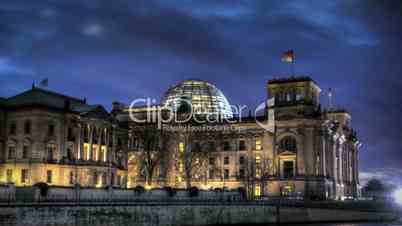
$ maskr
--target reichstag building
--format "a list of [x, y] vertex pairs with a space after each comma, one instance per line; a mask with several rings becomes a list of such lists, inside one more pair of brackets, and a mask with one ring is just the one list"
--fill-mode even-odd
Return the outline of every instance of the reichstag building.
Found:
[[167, 187], [182, 189], [193, 187], [201, 189], [242, 189], [250, 197], [269, 197], [290, 196], [312, 199], [334, 199], [339, 200], [360, 196], [358, 165], [359, 141], [355, 132], [350, 126], [351, 116], [345, 109], [323, 108], [320, 103], [320, 87], [311, 77], [290, 77], [270, 80], [265, 87], [267, 96], [257, 113], [231, 106], [224, 94], [213, 84], [199, 80], [186, 80], [170, 87], [162, 97], [160, 104], [133, 104], [115, 102], [111, 111], [106, 110], [103, 106], [89, 103], [84, 99], [68, 96], [35, 86], [17, 95], [0, 99], [0, 183], [18, 186], [32, 186], [38, 183], [46, 183], [50, 186], [128, 189], [141, 186], [147, 189]]

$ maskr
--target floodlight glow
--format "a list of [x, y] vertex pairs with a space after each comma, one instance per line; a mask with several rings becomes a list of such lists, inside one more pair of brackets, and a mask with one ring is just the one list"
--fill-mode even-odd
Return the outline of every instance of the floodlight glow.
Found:
[[401, 205], [402, 205], [402, 188], [398, 189], [394, 194], [394, 196], [395, 202]]

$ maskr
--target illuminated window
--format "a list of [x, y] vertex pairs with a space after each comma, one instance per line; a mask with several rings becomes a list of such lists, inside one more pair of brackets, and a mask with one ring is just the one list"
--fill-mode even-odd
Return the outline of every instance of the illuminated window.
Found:
[[256, 149], [257, 151], [262, 150], [262, 144], [261, 140], [257, 140], [255, 141]]
[[54, 144], [47, 144], [47, 160], [49, 161], [53, 161], [54, 159], [54, 157], [56, 149], [56, 145]]
[[284, 185], [281, 189], [281, 195], [284, 196], [291, 196], [294, 192], [294, 186], [292, 185]]
[[22, 169], [21, 172], [21, 183], [27, 183], [28, 181], [28, 169]]
[[179, 161], [179, 165], [178, 168], [180, 173], [184, 172], [184, 165], [182, 161]]
[[261, 196], [261, 186], [259, 185], [255, 185], [254, 195], [257, 197]]
[[257, 179], [260, 179], [261, 177], [261, 168], [256, 168], [256, 170], [255, 174]]
[[255, 162], [256, 164], [260, 164], [261, 162], [261, 158], [258, 154], [255, 158]]
[[101, 147], [98, 154], [99, 154], [98, 159], [98, 160], [103, 161], [104, 161], [104, 149]]
[[102, 151], [101, 157], [104, 162], [107, 162], [107, 150], [105, 146], [102, 146], [101, 149], [101, 153]]
[[7, 169], [6, 175], [7, 177], [7, 183], [12, 183], [13, 181], [13, 170], [11, 169]]
[[53, 177], [52, 172], [51, 170], [47, 170], [47, 180], [46, 178], [47, 183], [52, 183], [52, 178], [53, 180], [52, 175]]
[[69, 177], [69, 182], [70, 184], [74, 184], [74, 175], [73, 171], [71, 171]]
[[93, 145], [92, 148], [92, 160], [94, 161], [98, 161], [99, 157], [98, 154], [99, 156], [98, 150], [99, 152], [98, 147], [98, 145]]
[[182, 153], [185, 151], [185, 147], [183, 142], [180, 142], [179, 145], [179, 152]]
[[89, 144], [87, 143], [85, 143], [83, 147], [83, 159], [85, 160], [89, 160]]

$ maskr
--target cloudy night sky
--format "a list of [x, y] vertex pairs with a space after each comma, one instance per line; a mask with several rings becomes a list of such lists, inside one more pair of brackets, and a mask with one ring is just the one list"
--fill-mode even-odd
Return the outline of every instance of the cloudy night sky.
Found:
[[102, 104], [110, 110], [112, 101], [116, 100], [127, 103], [136, 98], [145, 97], [160, 98], [170, 85], [189, 78], [196, 78], [209, 81], [222, 90], [231, 104], [245, 104], [253, 108], [266, 99], [266, 81], [272, 78], [289, 75], [289, 66], [281, 61], [281, 54], [288, 49], [294, 49], [296, 56], [296, 74], [308, 75], [317, 81], [323, 90], [322, 97], [323, 106], [328, 102], [326, 95], [329, 88], [334, 90], [334, 105], [350, 110], [352, 117], [352, 126], [356, 129], [363, 144], [360, 154], [361, 179], [365, 181], [368, 177], [377, 176], [390, 182], [402, 184], [402, 59], [402, 5], [400, 1], [349, 0], [341, 1], [285, 1], [185, 0], [129, 0], [100, 1], [90, 0], [37, 0], [33, 1], [11, 0], [1, 0], [0, 5], [0, 96], [8, 97], [30, 88], [33, 81], [49, 78], [48, 89], [81, 98], [86, 97], [91, 104]]

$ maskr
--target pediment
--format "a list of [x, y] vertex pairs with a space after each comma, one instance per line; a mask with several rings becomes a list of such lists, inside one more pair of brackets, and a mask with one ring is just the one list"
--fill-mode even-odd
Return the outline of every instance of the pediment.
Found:
[[91, 118], [108, 119], [106, 120], [110, 119], [111, 116], [110, 115], [103, 106], [97, 106], [84, 113], [82, 114], [85, 116]]
[[279, 154], [280, 155], [294, 155], [297, 153], [286, 150], [282, 150], [284, 151], [280, 151]]

